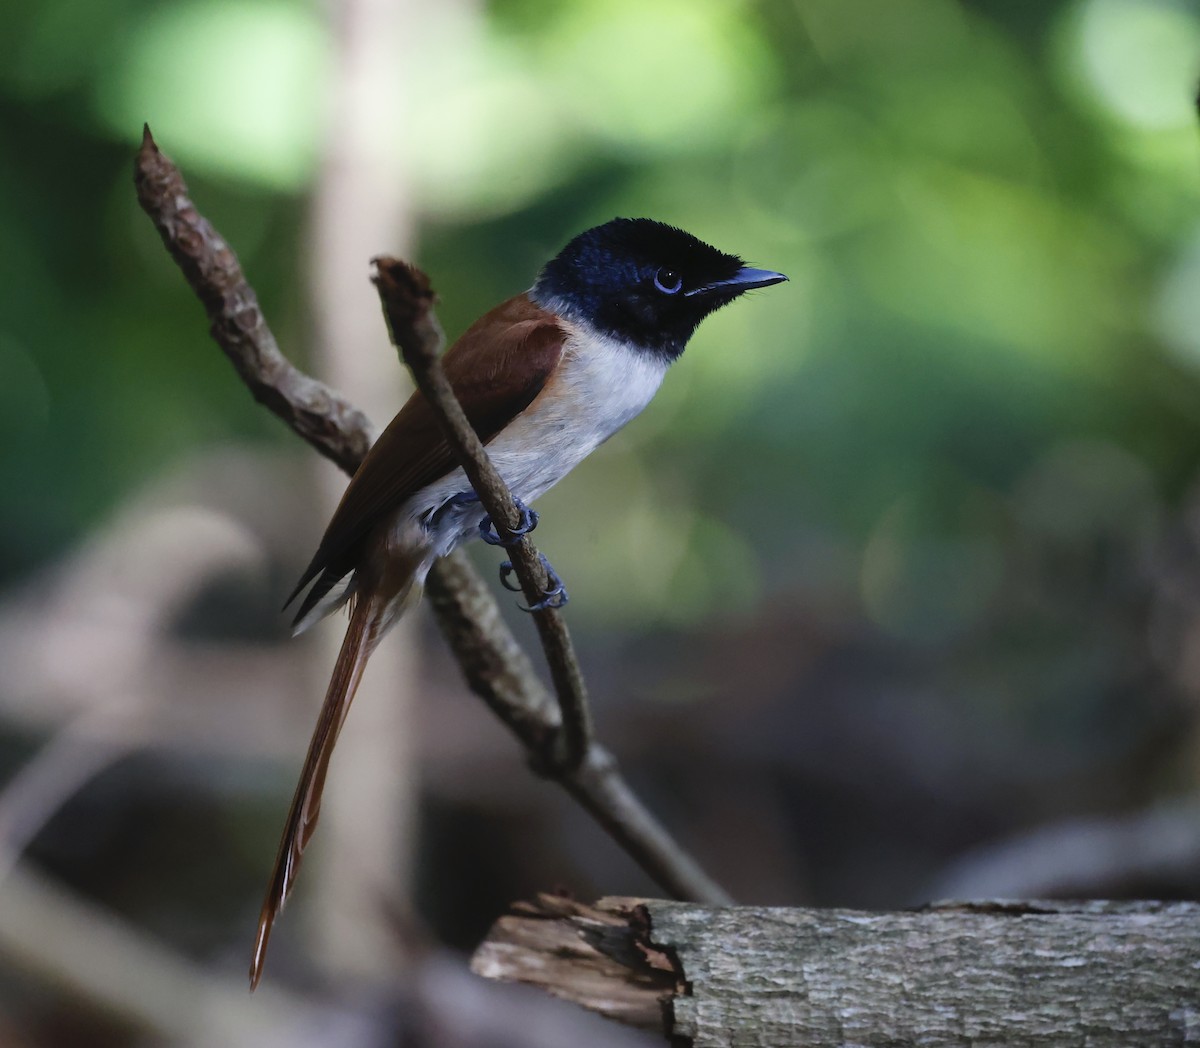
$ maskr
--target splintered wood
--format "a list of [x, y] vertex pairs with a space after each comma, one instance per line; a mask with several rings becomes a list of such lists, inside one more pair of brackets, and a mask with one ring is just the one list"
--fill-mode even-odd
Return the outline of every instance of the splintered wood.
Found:
[[629, 1025], [653, 1031], [663, 1030], [663, 1006], [682, 988], [670, 957], [649, 945], [644, 915], [639, 914], [637, 900], [625, 899], [590, 906], [561, 897], [543, 894], [533, 903], [518, 903], [511, 914], [499, 919], [472, 958], [471, 970], [487, 978], [525, 983]]

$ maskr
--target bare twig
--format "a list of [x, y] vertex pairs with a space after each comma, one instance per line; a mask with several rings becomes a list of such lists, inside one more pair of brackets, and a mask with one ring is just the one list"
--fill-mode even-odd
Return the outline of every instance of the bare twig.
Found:
[[[526, 655], [505, 626], [490, 591], [460, 552], [443, 559], [427, 581], [427, 590], [442, 632], [451, 646], [470, 685], [536, 758], [559, 728], [558, 707], [539, 682]], [[715, 905], [730, 904], [730, 898], [677, 843], [626, 782], [611, 754], [593, 741], [583, 764], [569, 773], [538, 764], [538, 771], [555, 781], [575, 798], [643, 870], [673, 898], [702, 901]]]
[[134, 173], [139, 202], [157, 228], [166, 247], [208, 313], [212, 335], [257, 401], [265, 405], [321, 454], [352, 475], [374, 439], [366, 416], [329, 388], [299, 371], [283, 356], [263, 316], [254, 292], [245, 278], [234, 252], [191, 202], [180, 170], [159, 151], [146, 125]]
[[[453, 451], [502, 538], [512, 542], [520, 518], [511, 491], [490, 460], [479, 437], [470, 424], [440, 365], [441, 331], [432, 311], [434, 296], [428, 277], [416, 267], [389, 257], [376, 258], [375, 280], [391, 335], [423, 396], [432, 404]], [[563, 745], [561, 753], [546, 753], [547, 763], [561, 772], [571, 772], [584, 762], [593, 734], [586, 687], [565, 621], [557, 609], [548, 607], [533, 612], [561, 708]], [[524, 534], [508, 551], [528, 603], [532, 606], [544, 596], [550, 584], [546, 568], [529, 536]]]
[[[435, 564], [426, 585], [441, 629], [453, 648], [469, 684], [525, 746], [539, 770], [561, 784], [656, 882], [673, 897], [717, 904], [729, 902], [728, 897], [676, 843], [625, 782], [610, 754], [594, 744], [585, 747], [586, 759], [571, 772], [548, 765], [543, 756], [561, 729], [560, 712], [537, 678], [526, 656], [503, 622], [492, 595], [464, 556], [457, 552]], [[297, 370], [279, 351], [231, 250], [194, 208], [178, 169], [157, 148], [147, 129], [135, 169], [140, 201], [213, 319], [211, 331], [255, 396], [317, 450], [352, 474], [370, 442], [370, 427], [365, 417], [337, 394]], [[425, 322], [435, 324], [429, 302], [424, 309]], [[498, 514], [498, 528], [516, 518]], [[440, 334], [434, 326], [431, 344], [440, 344]], [[224, 294], [229, 286], [239, 289], [237, 294]]]

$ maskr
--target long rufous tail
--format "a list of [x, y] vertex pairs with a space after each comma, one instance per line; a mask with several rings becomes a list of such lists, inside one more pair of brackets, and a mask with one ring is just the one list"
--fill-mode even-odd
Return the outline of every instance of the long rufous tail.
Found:
[[312, 836], [318, 817], [330, 757], [368, 659], [386, 626], [387, 608], [376, 598], [366, 596], [353, 599], [349, 623], [307, 753], [285, 826], [274, 868], [261, 912], [250, 970], [250, 989], [255, 989], [261, 977], [271, 930], [293, 887], [303, 853]]

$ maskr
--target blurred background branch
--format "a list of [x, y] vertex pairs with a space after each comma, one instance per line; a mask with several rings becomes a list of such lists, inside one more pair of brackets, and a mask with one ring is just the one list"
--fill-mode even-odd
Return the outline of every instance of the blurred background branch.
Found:
[[12, 963], [39, 976], [121, 1020], [130, 1021], [141, 1034], [185, 1045], [280, 1048], [328, 1045], [331, 1041], [348, 1046], [375, 1044], [378, 1034], [359, 1018], [311, 1004], [300, 995], [268, 987], [265, 1004], [249, 1000], [241, 979], [222, 977], [141, 936], [123, 922], [18, 865], [7, 870], [3, 888], [6, 903], [0, 912], [0, 949]]
[[1200, 866], [1200, 799], [1191, 794], [1183, 798], [1167, 799], [1128, 815], [1067, 819], [969, 850], [946, 868], [930, 888], [933, 898], [1099, 898], [1130, 893], [1130, 885], [1187, 883]]

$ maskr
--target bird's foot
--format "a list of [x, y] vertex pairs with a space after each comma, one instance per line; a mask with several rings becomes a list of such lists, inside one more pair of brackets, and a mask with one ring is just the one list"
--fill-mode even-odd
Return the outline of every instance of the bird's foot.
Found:
[[[539, 553], [539, 557], [547, 576], [547, 587], [543, 592], [542, 598], [529, 606], [517, 605], [522, 611], [531, 612], [553, 608], [561, 608], [566, 605], [569, 599], [568, 594], [562, 581], [544, 555]], [[513, 583], [510, 578], [515, 569], [511, 561], [503, 561], [499, 570], [501, 585], [512, 592], [521, 592], [521, 587]]]
[[537, 512], [526, 505], [519, 499], [514, 498], [514, 504], [518, 511], [520, 520], [516, 527], [510, 529], [513, 538], [508, 540], [502, 539], [496, 532], [490, 516], [485, 516], [479, 525], [479, 532], [481, 537], [486, 543], [510, 548], [518, 543], [522, 537], [536, 528], [540, 517]]

